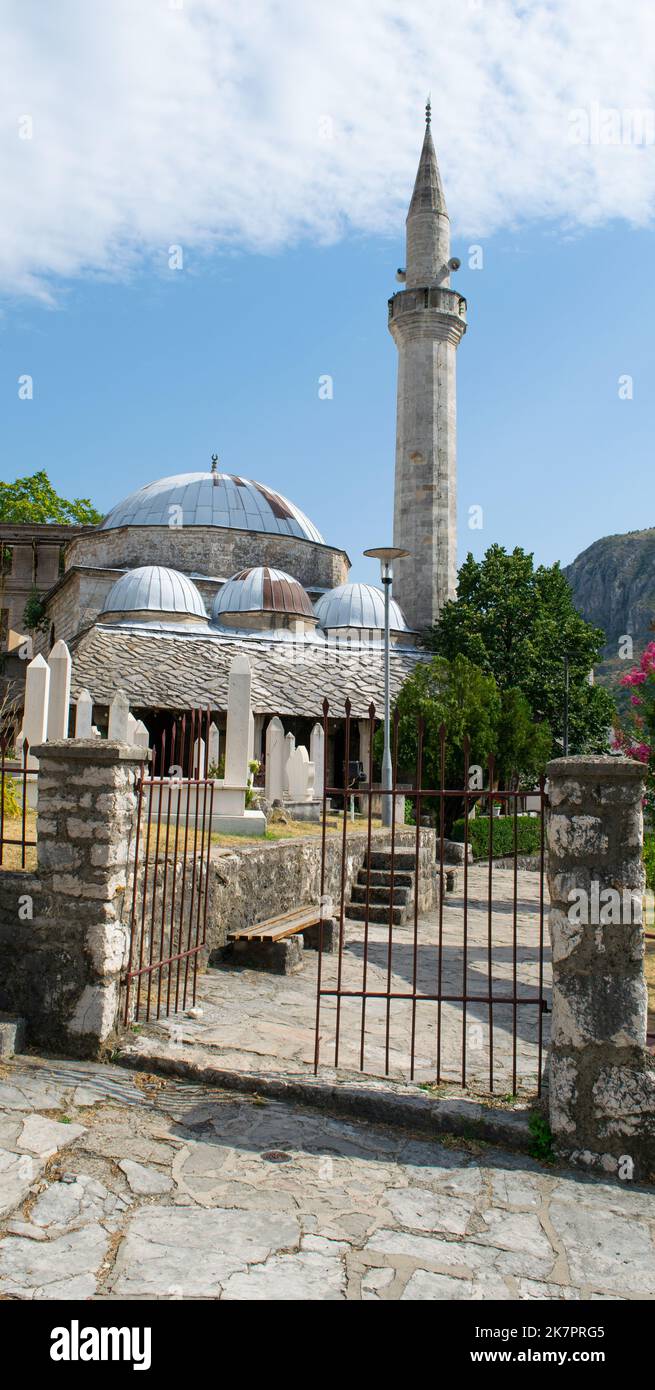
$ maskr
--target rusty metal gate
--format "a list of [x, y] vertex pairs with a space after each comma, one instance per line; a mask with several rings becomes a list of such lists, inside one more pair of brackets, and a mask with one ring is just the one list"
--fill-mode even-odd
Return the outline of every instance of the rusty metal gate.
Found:
[[[458, 750], [448, 746], [445, 727], [430, 729], [418, 718], [413, 735], [396, 711], [392, 724], [392, 787], [386, 794], [373, 784], [375, 706], [369, 708], [367, 778], [353, 790], [351, 751], [353, 728], [350, 703], [346, 701], [343, 773], [328, 784], [329, 704], [323, 703], [324, 757], [321, 893], [323, 920], [331, 926], [321, 931], [316, 998], [314, 1070], [323, 1064], [432, 1085], [457, 1084], [485, 1092], [514, 1094], [541, 1090], [550, 964], [544, 945], [545, 817], [547, 799], [543, 777], [537, 787], [522, 787], [514, 776], [501, 788], [493, 756], [483, 768], [472, 764], [468, 737]], [[340, 850], [329, 845], [330, 802], [343, 799]], [[456, 852], [450, 841], [455, 810], [460, 821], [462, 863], [447, 862]], [[378, 807], [385, 796], [391, 800], [391, 825], [384, 831], [378, 825]], [[357, 850], [354, 846], [355, 827], [347, 814], [354, 798], [361, 803]], [[529, 870], [523, 870], [519, 860], [523, 835], [533, 843]], [[426, 764], [436, 774], [437, 787], [424, 784]], [[413, 769], [407, 770], [408, 744], [415, 750]], [[501, 829], [508, 848], [498, 863]], [[475, 862], [469, 859], [472, 836], [479, 854]], [[484, 859], [480, 858], [480, 822], [485, 843]], [[412, 824], [404, 824], [402, 794]], [[399, 782], [399, 740], [402, 745], [402, 776]], [[532, 814], [528, 823], [519, 814], [528, 807]], [[473, 837], [471, 815], [475, 807], [476, 827]], [[462, 774], [454, 786], [453, 768]]]
[[143, 765], [137, 782], [137, 806], [133, 868], [129, 902], [130, 943], [128, 961], [124, 977], [124, 1020], [126, 1024], [160, 1017], [195, 1004], [199, 958], [206, 941], [214, 780], [206, 776], [211, 710], [191, 712], [162, 733], [150, 769]]

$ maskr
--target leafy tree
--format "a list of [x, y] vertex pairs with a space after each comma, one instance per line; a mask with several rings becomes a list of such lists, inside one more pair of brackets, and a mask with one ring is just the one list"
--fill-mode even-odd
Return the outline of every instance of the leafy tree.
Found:
[[498, 783], [507, 787], [513, 777], [519, 783], [527, 784], [536, 782], [551, 754], [552, 744], [552, 733], [548, 723], [533, 720], [528, 700], [520, 689], [512, 687], [499, 692], [501, 705], [497, 729], [497, 741], [495, 757]]
[[44, 471], [40, 470], [30, 477], [20, 478], [12, 483], [0, 482], [0, 521], [16, 523], [52, 523], [94, 525], [102, 521], [102, 516], [87, 498], [70, 501], [58, 496]]
[[47, 632], [48, 622], [42, 598], [37, 588], [33, 587], [26, 602], [23, 614], [23, 624], [27, 632]]
[[572, 752], [604, 751], [614, 714], [614, 703], [608, 691], [589, 684], [589, 674], [599, 658], [605, 633], [584, 620], [574, 607], [571, 589], [558, 564], [535, 567], [532, 555], [517, 547], [510, 553], [495, 543], [478, 563], [470, 553], [459, 571], [457, 598], [445, 605], [435, 626], [423, 637], [426, 647], [451, 660], [459, 653], [495, 679], [501, 692], [516, 688], [525, 695], [533, 719], [551, 726], [554, 756], [561, 751], [564, 719], [564, 656], [569, 655], [569, 747]]
[[[465, 771], [464, 740], [469, 737], [469, 768], [482, 767], [484, 785], [488, 786], [487, 769], [490, 753], [495, 758], [494, 785], [507, 784], [513, 774], [532, 780], [543, 768], [551, 746], [550, 729], [532, 720], [526, 698], [518, 690], [499, 691], [494, 675], [486, 674], [464, 657], [456, 656], [452, 662], [435, 655], [430, 662], [417, 665], [402, 687], [396, 703], [398, 726], [398, 778], [415, 782], [418, 749], [418, 720], [424, 720], [422, 784], [425, 789], [437, 789], [442, 785], [441, 766], [441, 725], [445, 728], [444, 755], [444, 786], [451, 791], [463, 788]], [[450, 796], [446, 801], [444, 820], [447, 832], [463, 808], [463, 800]], [[376, 737], [376, 755], [381, 756], [383, 734], [380, 730]], [[427, 814], [431, 807], [427, 802], [422, 811]]]

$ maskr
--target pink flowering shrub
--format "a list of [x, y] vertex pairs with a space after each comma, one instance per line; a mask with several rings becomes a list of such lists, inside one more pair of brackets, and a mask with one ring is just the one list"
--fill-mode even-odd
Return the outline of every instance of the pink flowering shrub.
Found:
[[623, 722], [615, 727], [613, 745], [614, 749], [648, 766], [648, 777], [647, 804], [651, 811], [655, 810], [655, 641], [647, 645], [638, 664], [621, 678], [620, 686], [632, 688], [629, 710]]

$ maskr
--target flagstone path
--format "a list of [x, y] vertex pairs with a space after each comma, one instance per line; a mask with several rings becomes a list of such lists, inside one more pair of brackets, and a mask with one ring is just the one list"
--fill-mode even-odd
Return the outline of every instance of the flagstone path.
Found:
[[[550, 1016], [539, 1009], [540, 875], [522, 869], [517, 877], [516, 945], [514, 949], [514, 887], [512, 870], [494, 868], [492, 898], [492, 967], [489, 975], [488, 869], [471, 865], [468, 880], [466, 971], [464, 967], [464, 905], [461, 870], [457, 890], [445, 896], [442, 927], [441, 986], [443, 995], [462, 995], [465, 978], [468, 995], [489, 996], [506, 998], [515, 993], [528, 1001], [516, 1006], [516, 1053], [514, 1057], [514, 1007], [507, 1003], [469, 1003], [466, 1008], [459, 1002], [419, 1002], [416, 1007], [414, 1080], [419, 1084], [436, 1082], [439, 1052], [439, 1081], [461, 1083], [464, 1050], [467, 1085], [477, 1092], [490, 1091], [490, 1022], [493, 1026], [493, 1088], [496, 1094], [535, 1094], [538, 1077], [538, 1035], [541, 1016], [544, 1060]], [[198, 1002], [203, 1015], [194, 1019], [179, 1013], [140, 1030], [167, 1042], [169, 1054], [192, 1046], [210, 1051], [214, 1064], [238, 1071], [302, 1074], [313, 1068], [315, 1038], [317, 953], [305, 950], [302, 971], [290, 976], [273, 975], [260, 970], [226, 965], [200, 976]], [[412, 1002], [393, 1000], [389, 1008], [390, 1036], [388, 1067], [386, 1053], [387, 1001], [368, 999], [364, 1019], [364, 1073], [400, 1081], [411, 1079]], [[439, 913], [435, 911], [419, 917], [416, 981], [418, 993], [435, 994], [439, 975]], [[390, 979], [392, 993], [411, 992], [414, 975], [414, 927], [412, 921], [393, 928]], [[342, 1000], [338, 1067], [345, 1072], [359, 1071], [362, 1030], [362, 1000]], [[347, 919], [341, 967], [343, 990], [362, 988], [364, 962], [364, 924]], [[369, 924], [367, 991], [388, 990], [388, 927]], [[320, 1062], [325, 1067], [334, 1067], [337, 999], [327, 996], [320, 1004]], [[546, 899], [542, 998], [549, 999], [551, 979]], [[323, 989], [335, 986], [339, 964], [337, 954], [323, 956]]]
[[361, 1122], [349, 1122], [295, 1106], [129, 1073], [112, 1066], [21, 1058], [3, 1067], [0, 1079], [0, 1297], [7, 1299], [217, 1299], [238, 1300], [655, 1299], [655, 1190], [543, 1167], [526, 1157], [483, 1146], [438, 1143]]

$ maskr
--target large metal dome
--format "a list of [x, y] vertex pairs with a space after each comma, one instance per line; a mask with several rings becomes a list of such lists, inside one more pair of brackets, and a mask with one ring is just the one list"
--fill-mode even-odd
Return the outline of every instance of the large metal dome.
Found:
[[[364, 583], [348, 582], [327, 592], [315, 603], [314, 610], [321, 629], [350, 628], [384, 630], [384, 593], [372, 585]], [[409, 632], [408, 628], [399, 605], [391, 598], [390, 605], [390, 631]]]
[[109, 512], [101, 524], [101, 530], [127, 526], [214, 526], [293, 536], [324, 544], [321, 534], [301, 510], [278, 493], [257, 482], [218, 472], [192, 472], [167, 477], [151, 483], [132, 493]]
[[162, 566], [144, 566], [129, 571], [121, 576], [114, 584], [105, 599], [100, 615], [133, 612], [150, 612], [154, 614], [190, 617], [207, 620], [207, 614], [201, 595], [191, 580], [178, 571]]
[[315, 613], [308, 595], [300, 583], [287, 573], [268, 567], [254, 567], [242, 571], [227, 581], [215, 598], [212, 613], [212, 621], [220, 624], [226, 615], [264, 613], [315, 620]]

